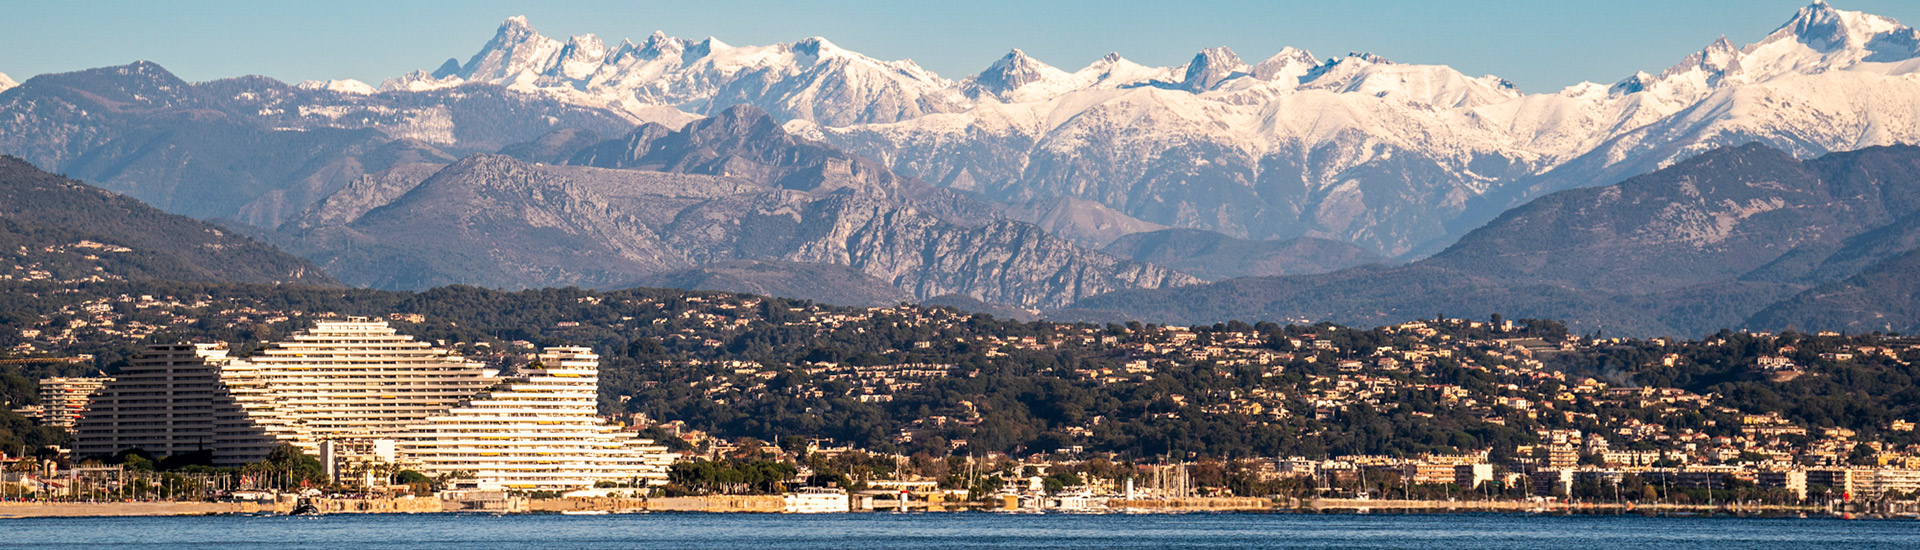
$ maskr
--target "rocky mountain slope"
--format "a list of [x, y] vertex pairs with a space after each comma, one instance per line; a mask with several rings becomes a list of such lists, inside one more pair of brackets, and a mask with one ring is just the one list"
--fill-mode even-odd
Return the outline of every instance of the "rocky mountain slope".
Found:
[[132, 199], [43, 171], [16, 157], [0, 155], [0, 251], [0, 280], [55, 280], [66, 281], [143, 279], [327, 285], [338, 284], [309, 262], [284, 253], [272, 247], [196, 220], [163, 212]]
[[735, 105], [675, 131], [656, 123], [646, 123], [623, 137], [590, 145], [573, 153], [566, 163], [574, 165], [722, 176], [755, 181], [769, 187], [816, 194], [842, 193], [873, 197], [915, 206], [954, 223], [973, 225], [1002, 216], [1002, 206], [899, 175], [872, 160], [787, 133], [768, 113], [751, 106]]
[[1914, 249], [1913, 216], [1920, 214], [1920, 147], [1878, 147], [1802, 161], [1763, 145], [1719, 149], [1616, 185], [1561, 191], [1511, 210], [1438, 255], [1405, 266], [1360, 268], [1326, 275], [1243, 279], [1174, 290], [1122, 292], [1081, 301], [1076, 308], [1113, 311], [1141, 319], [1188, 323], [1229, 319], [1320, 320], [1366, 324], [1431, 315], [1569, 318], [1582, 328], [1629, 334], [1693, 334], [1743, 325], [1754, 312], [1813, 287], [1845, 279]]
[[[972, 213], [991, 212], [991, 206], [890, 173], [872, 162], [788, 135], [759, 110], [741, 106], [675, 131], [647, 124], [627, 136], [591, 145], [570, 156], [574, 161], [618, 168], [532, 164], [501, 155], [474, 155], [428, 174], [429, 165], [405, 165], [357, 180], [281, 227], [287, 246], [317, 260], [348, 283], [383, 288], [418, 288], [455, 283], [508, 287], [559, 285], [612, 286], [653, 277], [692, 281], [684, 270], [721, 271], [731, 281], [770, 276], [771, 269], [742, 269], [726, 262], [765, 261], [847, 266], [917, 299], [956, 293], [985, 301], [1029, 307], [1057, 307], [1073, 300], [1115, 290], [1189, 284], [1198, 280], [1172, 270], [1084, 249], [1030, 224]], [[877, 295], [865, 281], [840, 276], [846, 295]], [[791, 274], [758, 282], [766, 288], [794, 288]]]

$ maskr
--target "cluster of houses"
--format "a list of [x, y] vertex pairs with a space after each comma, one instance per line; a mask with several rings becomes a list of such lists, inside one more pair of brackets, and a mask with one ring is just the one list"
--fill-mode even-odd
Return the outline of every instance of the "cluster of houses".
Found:
[[[1633, 371], [1686, 367], [1701, 352], [1728, 344], [1726, 334], [1699, 340], [1597, 338], [1530, 330], [1508, 321], [1424, 320], [1364, 330], [1329, 325], [1180, 327], [1145, 325], [1034, 324], [1014, 335], [973, 329], [971, 313], [905, 305], [865, 309], [799, 305], [778, 319], [769, 318], [759, 297], [690, 295], [670, 307], [662, 300], [623, 297], [631, 313], [604, 327], [616, 331], [646, 328], [676, 349], [713, 350], [666, 359], [665, 367], [697, 367], [699, 378], [648, 381], [644, 384], [683, 384], [718, 404], [754, 402], [774, 394], [826, 403], [841, 399], [886, 406], [943, 379], [979, 375], [951, 359], [959, 348], [996, 360], [1035, 353], [1066, 354], [1085, 359], [1049, 374], [1088, 387], [1126, 387], [1201, 368], [1242, 381], [1227, 389], [1165, 395], [1175, 410], [1158, 415], [1228, 415], [1253, 427], [1335, 419], [1357, 407], [1419, 420], [1441, 414], [1533, 430], [1534, 442], [1503, 451], [1496, 463], [1484, 449], [1457, 455], [1272, 459], [1272, 475], [1332, 479], [1372, 470], [1391, 471], [1408, 484], [1452, 484], [1467, 491], [1490, 482], [1548, 495], [1582, 481], [1638, 476], [1675, 487], [1717, 487], [1736, 482], [1791, 491], [1878, 497], [1920, 491], [1920, 448], [1904, 442], [1914, 423], [1900, 418], [1872, 427], [1819, 426], [1730, 402], [1723, 396], [1636, 381]], [[135, 341], [167, 327], [211, 323], [229, 328], [294, 322], [327, 316], [210, 297], [116, 296], [77, 300], [35, 323], [19, 326], [14, 353], [42, 356], [112, 341]], [[1738, 367], [1774, 383], [1821, 375], [1836, 365], [1906, 365], [1920, 355], [1920, 341], [1875, 335], [1782, 335], [1739, 333], [1764, 350]], [[751, 361], [719, 351], [735, 336], [771, 327], [808, 332], [821, 339], [872, 332], [879, 323], [895, 333], [931, 335], [897, 343], [860, 361], [809, 359], [785, 365]], [[981, 419], [975, 404], [961, 399], [904, 423], [891, 442], [902, 445], [939, 435], [957, 452]], [[94, 378], [70, 377], [43, 380], [39, 409], [16, 407], [50, 425], [69, 426]], [[661, 428], [695, 449], [684, 456], [724, 457], [734, 444], [691, 425], [622, 414], [618, 419], [630, 429]], [[1613, 373], [1565, 368], [1566, 359], [1623, 351], [1646, 364], [1612, 366]], [[1049, 429], [1090, 444], [1107, 417], [1094, 410], [1083, 422]], [[1075, 460], [1095, 455], [1077, 444], [1044, 461]], [[509, 341], [498, 354], [526, 353], [534, 344]], [[470, 354], [497, 344], [443, 343]], [[419, 314], [392, 314], [389, 321], [427, 323]], [[564, 334], [582, 324], [565, 320], [548, 329]]]

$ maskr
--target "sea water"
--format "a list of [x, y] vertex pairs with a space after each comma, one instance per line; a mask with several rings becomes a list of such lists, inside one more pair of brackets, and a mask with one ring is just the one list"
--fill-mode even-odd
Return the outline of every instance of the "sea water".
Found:
[[1634, 516], [1250, 514], [1104, 515], [1010, 515], [975, 513], [781, 515], [656, 513], [623, 515], [487, 515], [465, 514], [51, 518], [0, 519], [0, 548], [289, 548], [430, 550], [615, 548], [786, 549], [1092, 548], [1096, 549], [1363, 548], [1438, 550], [1464, 549], [1709, 548], [1785, 550], [1795, 548], [1920, 549], [1920, 520], [1879, 520], [1643, 517]]

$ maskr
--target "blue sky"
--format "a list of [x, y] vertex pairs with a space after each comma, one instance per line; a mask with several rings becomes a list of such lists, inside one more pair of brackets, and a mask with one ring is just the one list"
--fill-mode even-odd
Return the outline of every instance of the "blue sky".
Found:
[[[1253, 63], [1287, 46], [1306, 48], [1322, 58], [1366, 50], [1397, 61], [1449, 64], [1471, 75], [1496, 74], [1531, 92], [1550, 91], [1584, 80], [1611, 82], [1639, 70], [1658, 71], [1724, 34], [1739, 45], [1754, 41], [1781, 24], [1810, 0], [1624, 0], [1581, 2], [1500, 0], [1256, 1], [1236, 0], [1205, 2], [982, 0], [943, 2], [820, 0], [797, 2], [727, 0], [637, 1], [335, 1], [331, 2], [101, 1], [71, 2], [0, 0], [0, 71], [20, 81], [35, 75], [151, 59], [193, 82], [251, 73], [292, 81], [351, 77], [373, 83], [415, 69], [432, 69], [450, 56], [465, 62], [509, 15], [526, 15], [537, 30], [552, 37], [592, 32], [610, 41], [643, 37], [655, 30], [690, 38], [713, 36], [735, 45], [774, 43], [821, 35], [846, 48], [884, 59], [909, 58], [950, 79], [977, 72], [1015, 46], [1054, 66], [1073, 70], [1111, 51], [1148, 65], [1180, 65], [1201, 48], [1226, 45]], [[1913, 0], [1834, 0], [1835, 6], [1920, 23], [1920, 3]]]

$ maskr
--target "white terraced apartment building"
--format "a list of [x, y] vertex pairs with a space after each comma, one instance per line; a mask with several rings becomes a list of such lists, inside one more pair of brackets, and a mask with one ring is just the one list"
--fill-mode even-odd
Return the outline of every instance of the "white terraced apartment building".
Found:
[[[105, 387], [81, 424], [75, 447], [80, 456], [105, 455], [138, 446], [157, 457], [212, 448], [216, 465], [234, 465], [260, 460], [283, 441], [317, 455], [323, 441], [342, 443], [334, 448], [360, 448], [381, 440], [405, 444], [396, 461], [432, 475], [455, 472], [473, 473], [472, 483], [490, 488], [555, 490], [586, 487], [601, 482], [662, 484], [673, 456], [646, 439], [636, 439], [597, 418], [597, 358], [587, 348], [551, 348], [516, 378], [502, 378], [497, 371], [397, 333], [384, 322], [351, 317], [348, 321], [323, 321], [246, 359], [229, 358], [225, 344], [181, 344], [152, 346]], [[362, 463], [367, 457], [347, 456]]]
[[667, 449], [623, 431], [597, 417], [598, 357], [585, 347], [549, 348], [514, 378], [417, 426], [401, 443], [400, 450], [414, 468], [432, 477], [459, 472], [471, 474], [477, 488], [515, 490], [560, 490], [592, 486], [602, 482], [639, 487], [666, 483], [666, 472], [674, 457]]
[[42, 409], [38, 418], [42, 425], [72, 430], [81, 416], [93, 394], [100, 390], [108, 379], [103, 377], [53, 377], [39, 380], [38, 400]]
[[384, 322], [351, 317], [348, 321], [319, 321], [313, 329], [296, 333], [287, 341], [274, 343], [260, 353], [224, 370], [224, 378], [243, 407], [277, 435], [289, 439], [309, 453], [317, 453], [320, 440], [394, 438], [431, 415], [445, 411], [497, 382], [496, 371], [398, 333]]

